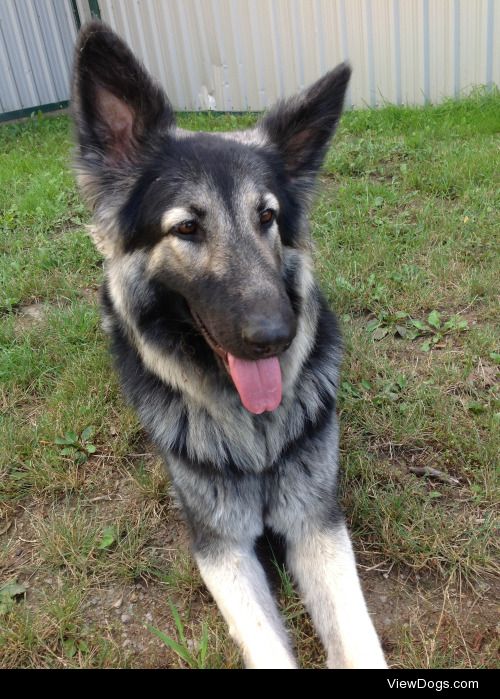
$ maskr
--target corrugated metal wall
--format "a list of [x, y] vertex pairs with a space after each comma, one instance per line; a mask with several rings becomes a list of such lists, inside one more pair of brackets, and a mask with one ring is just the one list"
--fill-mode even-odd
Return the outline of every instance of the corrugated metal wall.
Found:
[[500, 84], [500, 0], [99, 0], [102, 17], [126, 39], [164, 86], [177, 109], [261, 110], [280, 96], [292, 94], [344, 59], [349, 59], [354, 69], [348, 102], [355, 106], [375, 106], [385, 102], [421, 104], [427, 101], [437, 102], [446, 96], [459, 96], [476, 84]]
[[68, 100], [68, 76], [71, 68], [74, 42], [76, 34], [75, 20], [69, 0], [0, 0], [0, 113], [14, 112], [48, 104], [57, 104]]
[[176, 109], [261, 110], [281, 96], [291, 95], [346, 58], [355, 69], [346, 102], [357, 107], [378, 105], [385, 102], [417, 104], [463, 94], [476, 84], [500, 85], [500, 0], [97, 0], [0, 0], [0, 113], [68, 99], [71, 56], [75, 27], [72, 5], [77, 6], [82, 23], [90, 18], [90, 4], [100, 8], [101, 17], [123, 36], [166, 89]]

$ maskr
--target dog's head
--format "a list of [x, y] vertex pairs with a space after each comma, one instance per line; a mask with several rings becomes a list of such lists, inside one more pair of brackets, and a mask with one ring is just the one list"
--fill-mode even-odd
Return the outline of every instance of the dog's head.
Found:
[[[77, 44], [73, 88], [73, 108], [77, 137], [76, 166], [79, 184], [94, 212], [96, 242], [106, 256], [109, 272], [117, 281], [110, 292], [128, 296], [128, 311], [161, 288], [175, 298], [176, 313], [185, 313], [185, 321], [194, 325], [213, 352], [223, 360], [247, 408], [256, 413], [276, 408], [281, 398], [280, 355], [288, 349], [295, 336], [300, 303], [293, 266], [287, 263], [293, 249], [307, 247], [307, 229], [304, 216], [315, 179], [340, 116], [350, 69], [343, 63], [296, 97], [277, 104], [251, 131], [231, 133], [193, 133], [176, 128], [172, 105], [118, 36], [102, 23], [92, 22], [81, 33]], [[166, 315], [173, 314], [173, 308], [163, 308]]]

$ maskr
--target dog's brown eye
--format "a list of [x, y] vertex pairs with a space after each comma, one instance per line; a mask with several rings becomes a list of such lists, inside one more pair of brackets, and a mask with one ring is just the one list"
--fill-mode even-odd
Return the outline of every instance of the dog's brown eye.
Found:
[[197, 222], [194, 220], [188, 220], [176, 225], [175, 232], [182, 235], [192, 235], [197, 232], [198, 226]]
[[268, 225], [272, 223], [274, 219], [275, 215], [273, 211], [270, 209], [266, 209], [260, 213], [260, 221], [261, 225]]

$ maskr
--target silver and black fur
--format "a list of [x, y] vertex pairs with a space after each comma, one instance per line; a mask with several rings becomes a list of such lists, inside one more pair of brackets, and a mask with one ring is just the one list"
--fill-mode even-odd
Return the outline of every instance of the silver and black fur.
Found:
[[[107, 26], [93, 21], [82, 30], [77, 44], [73, 88], [73, 113], [76, 125], [76, 171], [81, 190], [93, 211], [92, 235], [105, 260], [105, 279], [102, 291], [103, 320], [125, 393], [163, 457], [192, 534], [193, 551], [202, 576], [226, 620], [248, 667], [295, 667], [292, 648], [255, 551], [255, 543], [267, 529], [282, 539], [286, 547], [286, 560], [326, 649], [329, 667], [385, 667], [385, 661], [361, 592], [350, 541], [337, 501], [338, 439], [336, 400], [342, 344], [337, 323], [312, 276], [308, 213], [314, 182], [339, 118], [351, 69], [342, 63], [298, 96], [278, 104], [249, 131], [225, 133], [194, 133], [177, 128], [171, 103], [124, 44]], [[228, 370], [229, 355], [251, 362], [277, 356], [282, 378], [282, 397], [278, 408], [258, 413], [245, 409]]]

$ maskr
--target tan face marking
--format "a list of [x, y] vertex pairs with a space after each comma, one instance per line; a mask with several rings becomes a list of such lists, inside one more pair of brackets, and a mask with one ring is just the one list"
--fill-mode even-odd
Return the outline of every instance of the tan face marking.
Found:
[[178, 225], [184, 221], [193, 219], [193, 213], [184, 207], [174, 207], [167, 210], [163, 215], [161, 221], [161, 228], [164, 233], [168, 233], [174, 226]]
[[278, 216], [279, 210], [279, 203], [276, 197], [271, 193], [266, 193], [263, 198], [264, 209], [272, 209]]

